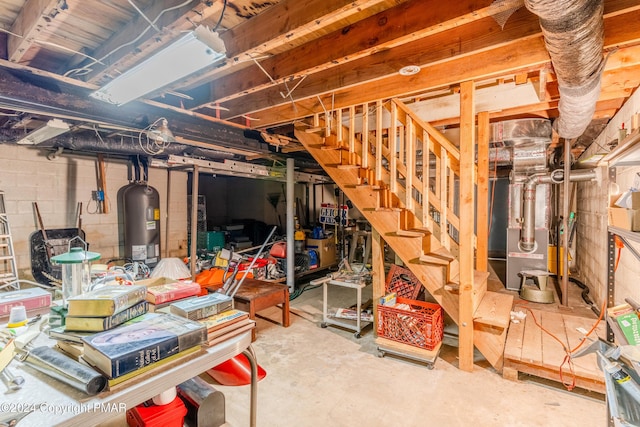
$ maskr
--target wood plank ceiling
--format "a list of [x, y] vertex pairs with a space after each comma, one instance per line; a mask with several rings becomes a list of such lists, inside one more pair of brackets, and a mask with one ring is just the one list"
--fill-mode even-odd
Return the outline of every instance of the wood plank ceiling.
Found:
[[[460, 83], [469, 80], [498, 98], [507, 84], [533, 84], [537, 97], [490, 113], [492, 122], [523, 117], [557, 118], [559, 94], [553, 68], [543, 40], [539, 20], [522, 5], [522, 0], [466, 0], [443, 2], [439, 0], [276, 0], [260, 2], [245, 0], [0, 0], [0, 142], [10, 143], [52, 118], [61, 118], [72, 125], [72, 132], [41, 144], [50, 149], [81, 140], [94, 140], [105, 146], [129, 138], [134, 141], [140, 130], [160, 117], [165, 117], [179, 144], [203, 151], [194, 155], [243, 159], [270, 158], [278, 154], [298, 152], [300, 145], [284, 137], [278, 141], [282, 148], [267, 144], [253, 130], [288, 135], [294, 122], [307, 120], [316, 112], [399, 96], [407, 103], [443, 98], [458, 92]], [[227, 49], [226, 60], [119, 108], [88, 97], [90, 93], [176, 39], [183, 32], [194, 29], [199, 24], [218, 31]], [[605, 0], [604, 23], [604, 54], [610, 54], [602, 79], [602, 89], [591, 125], [573, 148], [580, 154], [640, 83], [640, 1]], [[435, 126], [459, 127], [459, 116], [449, 114], [432, 121]], [[411, 76], [400, 75], [399, 70], [408, 65], [420, 66], [420, 72]]]

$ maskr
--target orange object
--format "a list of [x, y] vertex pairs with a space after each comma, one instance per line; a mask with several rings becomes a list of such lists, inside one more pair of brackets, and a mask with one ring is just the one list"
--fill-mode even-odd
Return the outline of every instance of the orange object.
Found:
[[286, 258], [286, 242], [280, 242], [273, 245], [270, 251], [270, 256], [278, 258]]
[[[250, 384], [251, 380], [251, 371], [249, 362], [246, 356], [242, 354], [240, 354], [208, 370], [207, 373], [216, 381], [221, 385], [230, 386], [237, 386]], [[266, 371], [258, 365], [257, 367], [258, 375], [258, 380], [263, 379], [266, 375]]]
[[[211, 268], [211, 269], [203, 271], [196, 276], [196, 282], [200, 284], [201, 288], [201, 292], [200, 295], [206, 295], [209, 291], [207, 290], [215, 290], [221, 288], [226, 280], [233, 274], [230, 270], [225, 276], [225, 270], [220, 268]], [[248, 278], [253, 278], [252, 272], [246, 272], [238, 272], [235, 279], [240, 280], [246, 274]]]

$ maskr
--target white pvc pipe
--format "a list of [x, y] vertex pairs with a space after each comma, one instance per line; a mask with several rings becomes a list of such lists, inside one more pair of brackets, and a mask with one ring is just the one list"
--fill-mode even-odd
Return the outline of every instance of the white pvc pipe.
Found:
[[286, 282], [290, 293], [294, 292], [295, 284], [295, 268], [294, 235], [295, 231], [294, 218], [294, 159], [288, 157], [287, 162], [286, 185], [286, 234], [287, 238], [286, 251]]

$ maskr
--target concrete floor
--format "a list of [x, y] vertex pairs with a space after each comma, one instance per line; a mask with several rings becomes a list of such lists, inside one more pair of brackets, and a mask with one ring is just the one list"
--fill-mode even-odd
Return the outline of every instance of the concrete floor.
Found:
[[[253, 345], [260, 365], [268, 374], [259, 384], [257, 422], [259, 427], [352, 426], [384, 427], [465, 426], [583, 426], [606, 426], [606, 405], [601, 394], [577, 390], [569, 393], [559, 385], [528, 377], [516, 382], [505, 380], [478, 355], [473, 374], [457, 369], [457, 348], [444, 345], [432, 371], [422, 364], [390, 356], [378, 357], [372, 328], [365, 329], [361, 339], [356, 339], [352, 332], [335, 327], [321, 328], [322, 291], [318, 288], [305, 292], [292, 302], [292, 325], [285, 329], [279, 325], [280, 311], [276, 309], [266, 310], [260, 314], [273, 321], [258, 319], [258, 336]], [[215, 386], [225, 394], [228, 427], [243, 427], [248, 425], [249, 386], [232, 387]], [[344, 307], [355, 303], [355, 292], [349, 289], [330, 288], [329, 307]]]

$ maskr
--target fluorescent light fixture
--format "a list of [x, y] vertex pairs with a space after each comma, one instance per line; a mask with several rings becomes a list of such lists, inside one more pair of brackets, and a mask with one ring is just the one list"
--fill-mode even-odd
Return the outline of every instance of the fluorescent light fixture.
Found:
[[43, 142], [69, 131], [70, 129], [69, 125], [63, 121], [58, 119], [53, 119], [48, 121], [45, 125], [31, 132], [26, 136], [17, 142], [17, 144], [24, 145], [35, 145]]
[[226, 50], [223, 42], [216, 33], [203, 26], [198, 26], [195, 30], [188, 33], [178, 40], [149, 58], [116, 78], [103, 87], [89, 95], [99, 100], [113, 104], [122, 105], [185, 77], [226, 57]]

